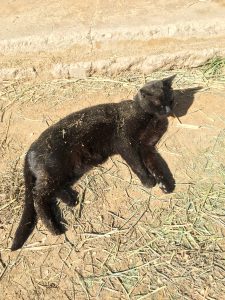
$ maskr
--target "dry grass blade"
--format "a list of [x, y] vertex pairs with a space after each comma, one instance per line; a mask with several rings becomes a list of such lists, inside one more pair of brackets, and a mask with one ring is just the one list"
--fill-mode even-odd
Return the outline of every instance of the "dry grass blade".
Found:
[[77, 276], [81, 286], [83, 289], [86, 295], [88, 300], [90, 300], [90, 296], [85, 282], [82, 275], [77, 271], [75, 269], [75, 272]]

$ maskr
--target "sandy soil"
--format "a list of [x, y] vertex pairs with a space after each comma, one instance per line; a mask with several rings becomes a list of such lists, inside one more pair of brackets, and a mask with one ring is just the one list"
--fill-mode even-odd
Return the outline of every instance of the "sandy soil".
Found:
[[[142, 65], [138, 67], [139, 61], [147, 59], [147, 64], [151, 65], [147, 72], [164, 67], [168, 69], [175, 67], [192, 66], [196, 67], [215, 55], [224, 55], [225, 43], [225, 7], [223, 1], [209, 1], [171, 0], [149, 1], [145, 0], [139, 1], [73, 1], [69, 0], [33, 1], [18, 0], [10, 1], [3, 0], [1, 4], [0, 17], [0, 51], [1, 55], [0, 70], [0, 79], [31, 78], [36, 76], [52, 78], [52, 70], [57, 63], [68, 64], [73, 64], [77, 62], [97, 62], [99, 66], [96, 71], [98, 73], [106, 69], [106, 65], [110, 65], [108, 73], [113, 69], [115, 73], [120, 71], [120, 64], [125, 65], [124, 69], [129, 70], [131, 65], [136, 66], [138, 70], [143, 70]], [[69, 77], [80, 77], [80, 72], [75, 72]], [[111, 67], [111, 62], [119, 59], [119, 61]], [[22, 70], [22, 74], [18, 74], [18, 70]], [[108, 60], [105, 65], [102, 60]]]
[[[42, 0], [38, 1], [25, 0], [9, 1], [3, 0], [0, 13], [1, 21], [5, 26], [1, 27], [0, 32], [1, 39], [8, 39], [30, 36], [42, 35], [56, 33], [57, 31], [68, 32], [75, 31], [77, 32], [92, 29], [106, 30], [109, 39], [111, 28], [115, 31], [119, 28], [125, 29], [120, 32], [129, 31], [135, 31], [135, 28], [143, 27], [162, 26], [168, 24], [175, 24], [174, 28], [174, 32], [168, 32], [169, 36], [178, 35], [182, 36], [183, 32], [176, 32], [176, 27], [191, 21], [192, 25], [198, 23], [199, 30], [202, 35], [223, 34], [224, 32], [223, 21], [218, 28], [223, 29], [220, 33], [216, 31], [219, 21], [223, 20], [224, 12], [224, 1], [190, 1], [186, 0], [166, 1], [162, 0], [155, 2], [154, 1], [142, 0], [137, 3], [136, 1], [96, 1], [81, 1], [63, 0], [59, 1], [53, 0], [46, 2]], [[214, 24], [214, 32], [207, 31], [207, 28], [201, 28], [201, 22], [206, 21], [205, 25]], [[191, 35], [191, 26], [185, 28], [185, 36]], [[156, 34], [160, 35], [160, 29], [159, 31], [151, 34]], [[216, 23], [211, 22], [216, 19]]]

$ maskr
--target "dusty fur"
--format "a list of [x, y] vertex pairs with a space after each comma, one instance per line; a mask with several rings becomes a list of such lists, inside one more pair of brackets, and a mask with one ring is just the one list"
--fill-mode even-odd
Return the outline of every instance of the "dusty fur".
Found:
[[16, 231], [14, 240], [11, 249], [16, 250], [21, 248], [33, 230], [39, 217], [51, 234], [60, 234], [66, 231], [54, 213], [55, 200], [56, 196], [69, 205], [75, 205], [77, 201], [77, 192], [70, 187], [83, 175], [93, 167], [106, 161], [110, 155], [120, 154], [139, 178], [143, 185], [150, 188], [158, 184], [165, 193], [172, 192], [175, 186], [173, 177], [166, 163], [156, 150], [155, 146], [167, 129], [168, 124], [167, 117], [171, 110], [173, 103], [173, 91], [171, 87], [174, 76], [165, 79], [149, 82], [141, 88], [133, 100], [129, 100], [114, 104], [110, 103], [87, 108], [69, 115], [43, 132], [40, 136], [31, 146], [27, 153], [24, 166], [25, 186], [25, 204], [23, 214], [19, 225]]

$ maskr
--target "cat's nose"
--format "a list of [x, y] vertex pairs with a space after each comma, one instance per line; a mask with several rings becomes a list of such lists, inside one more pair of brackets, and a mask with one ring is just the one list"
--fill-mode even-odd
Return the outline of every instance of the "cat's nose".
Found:
[[165, 109], [167, 114], [170, 113], [171, 110], [169, 106], [165, 106]]

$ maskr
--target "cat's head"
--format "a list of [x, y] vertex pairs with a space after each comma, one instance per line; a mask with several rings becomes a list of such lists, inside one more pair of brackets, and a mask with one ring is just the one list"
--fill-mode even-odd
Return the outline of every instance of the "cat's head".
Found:
[[139, 91], [135, 98], [135, 100], [139, 102], [139, 104], [145, 112], [157, 115], [159, 117], [164, 117], [169, 115], [170, 114], [173, 107], [174, 102], [174, 98], [172, 86], [173, 80], [174, 79], [176, 75], [174, 75], [167, 78], [160, 80], [151, 81], [145, 84]]

